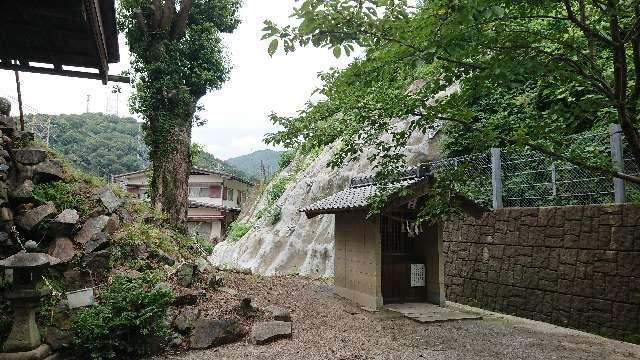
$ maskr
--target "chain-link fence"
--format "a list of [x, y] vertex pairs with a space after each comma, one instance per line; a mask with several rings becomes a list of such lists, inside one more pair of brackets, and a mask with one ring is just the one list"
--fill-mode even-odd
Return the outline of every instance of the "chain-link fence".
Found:
[[492, 166], [490, 153], [451, 158], [447, 158], [437, 161], [432, 164], [433, 171], [438, 178], [450, 180], [455, 189], [478, 203], [488, 207], [492, 206]]
[[[439, 177], [452, 182], [455, 189], [477, 202], [489, 207], [495, 206], [514, 207], [534, 207], [612, 203], [616, 201], [616, 190], [613, 178], [564, 161], [560, 161], [538, 152], [508, 149], [500, 151], [492, 158], [491, 153], [444, 159], [433, 163], [434, 173]], [[569, 151], [578, 153], [584, 158], [606, 165], [612, 163], [612, 145], [615, 141], [614, 131], [620, 132], [619, 127], [609, 131], [605, 129], [581, 134], [567, 139]], [[637, 176], [640, 172], [632, 157], [626, 142], [618, 136], [619, 146], [622, 153], [622, 172]], [[617, 196], [627, 202], [640, 201], [640, 186], [625, 181], [622, 193]], [[500, 191], [498, 201], [493, 190]]]

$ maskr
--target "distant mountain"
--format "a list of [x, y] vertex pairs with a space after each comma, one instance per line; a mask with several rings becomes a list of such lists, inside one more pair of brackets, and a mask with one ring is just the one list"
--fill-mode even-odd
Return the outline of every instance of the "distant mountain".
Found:
[[220, 169], [226, 172], [245, 179], [251, 181], [255, 181], [257, 178], [252, 175], [252, 174], [239, 169], [237, 167], [217, 158], [213, 155], [207, 152], [203, 152], [198, 155], [194, 165], [200, 167], [212, 170]]
[[226, 160], [227, 163], [248, 174], [256, 178], [262, 178], [265, 174], [268, 178], [278, 170], [278, 162], [281, 155], [281, 151], [266, 149], [264, 150], [255, 151], [249, 154], [236, 157]]
[[[48, 142], [51, 147], [61, 153], [75, 166], [85, 171], [107, 179], [112, 175], [135, 171], [145, 168], [149, 165], [148, 156], [148, 151], [144, 143], [140, 125], [135, 119], [100, 113], [87, 113], [83, 114], [66, 114], [60, 115], [28, 114], [24, 117], [27, 129], [33, 131], [42, 142]], [[221, 160], [209, 153], [202, 152], [196, 161], [196, 166], [211, 169], [221, 169], [234, 175], [252, 180], [252, 176]]]

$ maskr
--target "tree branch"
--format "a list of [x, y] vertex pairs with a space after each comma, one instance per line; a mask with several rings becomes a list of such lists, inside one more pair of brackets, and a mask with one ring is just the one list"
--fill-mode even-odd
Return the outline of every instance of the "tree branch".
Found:
[[164, 4], [162, 12], [162, 16], [160, 26], [162, 30], [166, 32], [170, 31], [171, 27], [176, 16], [175, 0], [164, 0]]
[[584, 22], [578, 19], [572, 8], [569, 0], [563, 0], [568, 17], [568, 19], [578, 27], [580, 28], [587, 38], [592, 37], [598, 40], [607, 46], [611, 46], [612, 40], [608, 38], [604, 35], [600, 33], [596, 30], [590, 27]]
[[180, 9], [174, 22], [171, 31], [170, 36], [171, 40], [180, 39], [186, 34], [186, 29], [187, 21], [190, 15], [192, 6], [192, 0], [182, 0], [180, 5]]

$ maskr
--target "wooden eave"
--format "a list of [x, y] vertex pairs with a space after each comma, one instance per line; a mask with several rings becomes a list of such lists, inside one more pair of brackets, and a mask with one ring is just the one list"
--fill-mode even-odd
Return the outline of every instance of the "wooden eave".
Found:
[[[115, 0], [8, 0], [0, 2], [0, 69], [13, 70], [85, 78], [100, 79], [105, 85], [108, 81], [129, 82], [128, 77], [109, 75], [109, 64], [120, 61], [115, 15]], [[65, 69], [65, 67], [78, 67], [98, 70], [94, 72]]]

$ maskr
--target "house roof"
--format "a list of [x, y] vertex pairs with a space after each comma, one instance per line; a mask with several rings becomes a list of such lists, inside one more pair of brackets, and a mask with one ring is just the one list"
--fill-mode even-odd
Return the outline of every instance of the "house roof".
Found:
[[239, 212], [241, 209], [237, 207], [233, 207], [225, 206], [220, 205], [207, 202], [200, 201], [188, 199], [188, 207], [191, 208], [207, 208], [214, 209], [231, 212]]
[[[106, 84], [107, 80], [129, 82], [127, 77], [108, 75], [108, 64], [120, 61], [116, 23], [115, 0], [19, 0], [19, 1], [0, 1], [0, 69], [99, 79]], [[98, 73], [64, 69], [65, 66], [97, 69]], [[49, 66], [40, 66], [45, 63]]]
[[[306, 214], [309, 219], [321, 214], [331, 214], [339, 212], [364, 209], [368, 208], [368, 201], [371, 196], [376, 194], [377, 190], [377, 186], [373, 176], [369, 175], [352, 178], [348, 188], [316, 202], [299, 210]], [[431, 178], [428, 164], [421, 165], [408, 169], [403, 177], [399, 179], [396, 183], [400, 188], [410, 187], [422, 184], [427, 184]]]
[[[191, 171], [191, 175], [220, 175], [227, 178], [232, 180], [236, 180], [244, 183], [250, 186], [254, 186], [255, 184], [247, 180], [240, 177], [224, 171], [207, 169], [199, 167], [194, 166]], [[142, 169], [142, 170], [114, 175], [113, 178], [119, 178], [126, 177], [143, 173], [150, 169]]]

